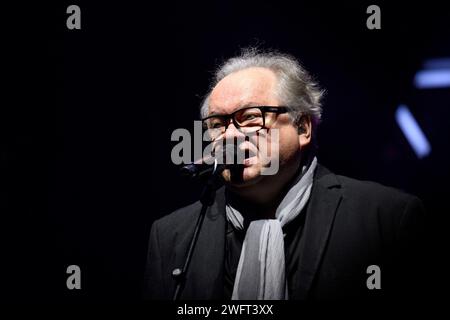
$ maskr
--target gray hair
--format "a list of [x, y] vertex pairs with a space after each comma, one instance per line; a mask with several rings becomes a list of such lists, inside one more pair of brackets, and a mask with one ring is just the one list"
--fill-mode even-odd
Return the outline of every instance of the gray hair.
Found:
[[235, 72], [249, 68], [256, 67], [266, 68], [273, 71], [278, 78], [277, 89], [275, 93], [279, 101], [290, 109], [289, 115], [297, 125], [301, 115], [309, 115], [311, 119], [314, 131], [319, 123], [322, 115], [321, 99], [324, 93], [308, 72], [304, 69], [297, 59], [290, 55], [281, 53], [274, 51], [265, 51], [263, 52], [256, 48], [247, 48], [242, 50], [241, 54], [226, 61], [216, 70], [210, 90], [203, 101], [200, 111], [202, 118], [208, 116], [209, 100], [211, 92], [218, 82], [227, 76]]

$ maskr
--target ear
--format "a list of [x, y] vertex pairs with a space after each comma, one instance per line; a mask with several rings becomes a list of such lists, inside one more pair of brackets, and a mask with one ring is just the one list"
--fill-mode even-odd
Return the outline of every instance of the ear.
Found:
[[302, 149], [307, 146], [311, 143], [312, 131], [312, 125], [311, 118], [307, 115], [302, 115], [299, 120], [298, 123], [298, 133], [299, 143]]

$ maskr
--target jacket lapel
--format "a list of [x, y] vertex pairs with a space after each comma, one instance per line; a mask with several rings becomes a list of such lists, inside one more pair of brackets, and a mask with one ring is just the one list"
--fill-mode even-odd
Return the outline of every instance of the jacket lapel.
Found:
[[304, 232], [303, 236], [302, 255], [299, 268], [299, 273], [293, 285], [293, 290], [291, 299], [298, 299], [302, 300], [306, 299], [321, 261], [333, 223], [336, 212], [342, 197], [340, 188], [340, 184], [335, 175], [322, 166], [318, 166], [309, 205], [307, 209]]
[[225, 209], [225, 202], [224, 187], [216, 191], [216, 200], [213, 205], [209, 208], [205, 217], [187, 274], [186, 282], [181, 299], [206, 300], [222, 298], [224, 285], [223, 280], [223, 271], [225, 251], [225, 234], [226, 230]]

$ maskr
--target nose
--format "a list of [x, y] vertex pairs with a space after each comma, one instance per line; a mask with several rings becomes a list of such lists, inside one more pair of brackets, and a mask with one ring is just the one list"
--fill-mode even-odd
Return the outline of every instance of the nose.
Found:
[[228, 126], [224, 133], [224, 139], [228, 140], [229, 139], [241, 139], [246, 136], [238, 129], [236, 127], [232, 121], [231, 121]]

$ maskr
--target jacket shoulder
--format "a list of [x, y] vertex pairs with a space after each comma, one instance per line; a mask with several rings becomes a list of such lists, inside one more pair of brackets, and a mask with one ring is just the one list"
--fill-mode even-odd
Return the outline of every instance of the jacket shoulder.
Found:
[[366, 202], [369, 204], [373, 204], [374, 202], [383, 203], [383, 205], [398, 204], [403, 205], [410, 202], [421, 202], [418, 198], [405, 192], [405, 191], [392, 187], [387, 186], [373, 181], [361, 180], [342, 175], [335, 174], [327, 168], [321, 165], [318, 165], [315, 179], [318, 184], [324, 187], [339, 187], [343, 196], [347, 201]]
[[337, 180], [340, 182], [342, 187], [344, 198], [353, 198], [358, 199], [361, 201], [368, 202], [368, 204], [379, 203], [384, 206], [397, 205], [403, 206], [410, 202], [421, 201], [416, 197], [402, 190], [375, 182], [374, 181], [360, 180], [341, 175], [336, 175]]
[[385, 228], [390, 228], [393, 230], [397, 230], [413, 223], [417, 225], [425, 219], [426, 212], [422, 202], [419, 198], [404, 191], [399, 189], [383, 185], [376, 182], [359, 180], [340, 175], [336, 175], [336, 179], [341, 183], [341, 192], [344, 206], [351, 217], [359, 221], [365, 221], [373, 225], [379, 224]]
[[164, 216], [157, 220], [153, 223], [159, 230], [159, 234], [165, 234], [180, 231], [186, 230], [186, 228], [189, 228], [195, 224], [197, 216], [199, 215], [201, 208], [201, 204], [199, 200], [184, 207], [178, 209], [165, 216]]

